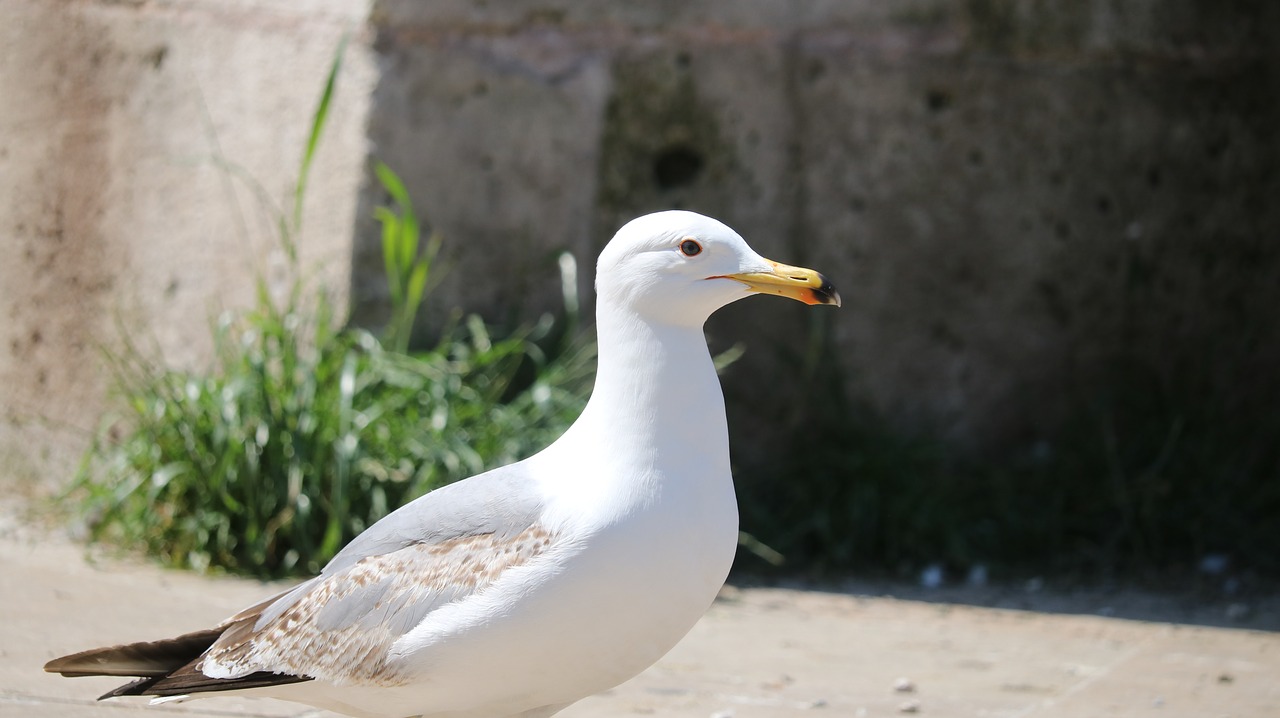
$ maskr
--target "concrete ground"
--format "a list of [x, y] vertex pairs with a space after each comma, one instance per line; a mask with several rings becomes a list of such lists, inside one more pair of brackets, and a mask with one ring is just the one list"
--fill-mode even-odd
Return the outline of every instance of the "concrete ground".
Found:
[[[560, 714], [569, 718], [651, 715], [669, 718], [808, 718], [904, 715], [1036, 717], [1065, 716], [1280, 716], [1280, 633], [1265, 631], [963, 605], [945, 602], [965, 595], [928, 594], [929, 601], [787, 589], [729, 587], [689, 637], [652, 669], [614, 690], [585, 700]], [[120, 683], [114, 679], [66, 679], [41, 672], [41, 664], [58, 655], [100, 645], [171, 635], [207, 626], [278, 588], [248, 580], [204, 577], [92, 553], [49, 531], [6, 519], [0, 526], [0, 717], [127, 718], [131, 716], [298, 716], [332, 718], [333, 714], [275, 701], [223, 698], [150, 708], [143, 700], [94, 701], [96, 696]], [[1274, 603], [1190, 606], [1113, 594], [1067, 597], [1023, 590], [982, 598], [987, 603], [1092, 610], [1115, 615], [1141, 611], [1192, 621], [1235, 621], [1274, 628]]]

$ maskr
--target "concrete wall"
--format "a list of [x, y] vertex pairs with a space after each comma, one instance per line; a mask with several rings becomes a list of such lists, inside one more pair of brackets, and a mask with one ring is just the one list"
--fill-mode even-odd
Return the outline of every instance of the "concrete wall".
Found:
[[[555, 251], [569, 248], [587, 264], [620, 223], [642, 212], [669, 207], [693, 208], [726, 220], [766, 255], [819, 268], [832, 277], [847, 301], [838, 315], [761, 299], [733, 306], [708, 327], [716, 344], [742, 338], [750, 353], [726, 378], [743, 456], [782, 423], [814, 420], [794, 397], [824, 396], [807, 362], [812, 330], [832, 340], [843, 386], [852, 401], [907, 431], [940, 436], [972, 450], [1041, 447], [1064, 416], [1116, 378], [1115, 366], [1135, 366], [1156, 394], [1189, 381], [1225, 402], [1274, 388], [1280, 338], [1272, 316], [1280, 295], [1277, 65], [1275, 45], [1264, 28], [1280, 27], [1280, 5], [1258, 2], [1214, 3], [1189, 0], [1053, 3], [1030, 0], [917, 0], [910, 2], [670, 2], [615, 4], [543, 1], [494, 3], [379, 0], [373, 18], [383, 72], [375, 92], [369, 132], [378, 153], [403, 173], [420, 206], [450, 240], [444, 297], [502, 318], [556, 307]], [[360, 225], [356, 259], [356, 305], [368, 317], [378, 311], [375, 250], [369, 225]]]
[[3, 458], [32, 472], [73, 462], [100, 405], [104, 380], [95, 348], [115, 338], [114, 322], [155, 339], [174, 363], [201, 362], [208, 352], [206, 321], [223, 307], [249, 303], [255, 267], [277, 267], [270, 214], [212, 158], [237, 162], [278, 202], [288, 195], [319, 88], [341, 32], [358, 30], [309, 196], [304, 263], [340, 287], [350, 281], [356, 319], [377, 324], [385, 298], [370, 209], [383, 199], [363, 170], [370, 153], [401, 172], [419, 208], [445, 235], [449, 273], [424, 322], [460, 305], [511, 323], [559, 307], [555, 253], [569, 248], [586, 267], [619, 224], [644, 211], [683, 206], [721, 217], [767, 255], [820, 268], [835, 280], [847, 302], [839, 313], [759, 298], [733, 306], [708, 327], [716, 347], [741, 339], [750, 353], [726, 377], [740, 460], [762, 452], [781, 424], [813, 422], [813, 401], [831, 401], [831, 375], [813, 371], [819, 337], [849, 399], [903, 430], [938, 435], [969, 448], [1037, 446], [1121, 364], [1137, 367], [1156, 395], [1185, 385], [1248, 413], [1275, 398], [1280, 341], [1273, 308], [1280, 305], [1279, 195], [1280, 64], [1269, 29], [1280, 27], [1280, 4], [1191, 0], [932, 0], [805, 2], [688, 0], [638, 3], [440, 1], [246, 0], [0, 0], [0, 220], [9, 250], [0, 264], [3, 346], [0, 358]]
[[340, 1], [196, 0], [154, 2], [0, 0], [0, 226], [5, 244], [0, 266], [0, 348], [0, 455], [7, 477], [36, 475], [57, 485], [75, 464], [102, 407], [106, 384], [100, 349], [116, 345], [121, 327], [142, 345], [157, 344], [171, 363], [188, 366], [209, 360], [209, 321], [223, 309], [252, 303], [255, 272], [266, 270], [278, 282], [283, 265], [274, 234], [274, 215], [237, 174], [252, 178], [271, 202], [287, 203], [324, 77], [344, 31], [357, 32], [327, 136], [315, 161], [301, 241], [302, 266], [345, 293], [357, 190], [366, 151], [363, 131], [374, 67], [362, 31], [368, 3]]

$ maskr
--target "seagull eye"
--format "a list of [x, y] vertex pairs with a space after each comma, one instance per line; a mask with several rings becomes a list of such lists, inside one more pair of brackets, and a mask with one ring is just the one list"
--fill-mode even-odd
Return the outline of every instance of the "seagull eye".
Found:
[[702, 246], [696, 241], [692, 239], [684, 239], [679, 246], [680, 251], [687, 257], [692, 257], [702, 253]]

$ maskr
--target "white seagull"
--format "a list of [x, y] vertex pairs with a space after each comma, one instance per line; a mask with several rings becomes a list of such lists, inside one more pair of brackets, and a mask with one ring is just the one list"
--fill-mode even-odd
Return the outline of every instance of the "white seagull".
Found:
[[664, 211], [625, 224], [599, 256], [596, 279], [599, 362], [594, 392], [580, 417], [554, 444], [525, 460], [472, 477], [419, 497], [370, 527], [336, 556], [318, 576], [206, 629], [170, 639], [90, 650], [50, 661], [44, 670], [68, 676], [130, 676], [138, 679], [103, 696], [151, 695], [158, 701], [204, 697], [222, 692], [279, 698], [365, 718], [542, 718], [635, 676], [667, 653], [693, 626], [717, 596], [735, 555], [738, 527], [722, 391], [701, 329], [714, 310], [753, 293], [777, 294], [811, 304], [841, 304], [833, 285], [815, 271], [778, 264], [756, 254], [737, 233], [719, 221], [688, 211]]

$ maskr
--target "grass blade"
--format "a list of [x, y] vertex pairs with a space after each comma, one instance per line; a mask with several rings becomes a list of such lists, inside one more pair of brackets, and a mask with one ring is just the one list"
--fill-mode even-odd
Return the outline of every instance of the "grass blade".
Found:
[[[318, 105], [312, 117], [311, 127], [305, 147], [294, 192], [293, 220], [292, 229], [296, 233], [301, 227], [303, 212], [303, 205], [310, 169], [319, 145], [320, 138], [327, 121], [350, 34], [344, 34], [340, 41], [324, 85]], [[285, 249], [293, 250], [291, 245]]]

